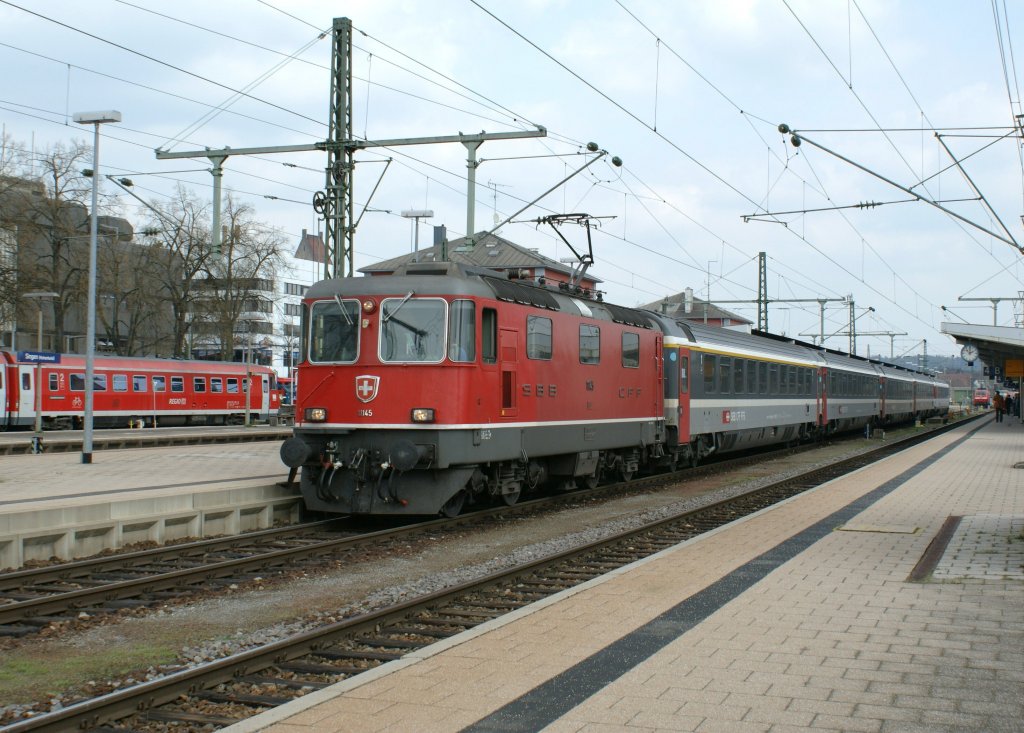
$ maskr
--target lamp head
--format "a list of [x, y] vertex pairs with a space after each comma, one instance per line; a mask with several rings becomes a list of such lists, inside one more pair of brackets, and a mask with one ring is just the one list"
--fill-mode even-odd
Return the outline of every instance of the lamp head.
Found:
[[121, 122], [122, 116], [120, 112], [115, 110], [104, 110], [102, 111], [82, 112], [73, 114], [73, 121], [80, 124], [95, 124], [117, 122]]

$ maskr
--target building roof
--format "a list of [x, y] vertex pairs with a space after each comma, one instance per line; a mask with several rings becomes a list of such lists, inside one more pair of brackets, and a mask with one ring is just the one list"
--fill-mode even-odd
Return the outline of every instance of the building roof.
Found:
[[[523, 247], [493, 233], [476, 235], [476, 246], [470, 246], [468, 237], [458, 238], [447, 243], [448, 261], [502, 271], [523, 268], [542, 269], [564, 274], [567, 278], [572, 272], [570, 267], [547, 257], [534, 250]], [[360, 268], [359, 272], [366, 274], [389, 273], [394, 271], [400, 266], [412, 261], [427, 262], [441, 260], [440, 244]], [[582, 280], [588, 283], [598, 283], [602, 281], [588, 273]]]
[[754, 323], [743, 316], [734, 313], [719, 307], [709, 302], [692, 297], [692, 309], [688, 314], [685, 310], [686, 293], [678, 293], [638, 307], [665, 314], [681, 320], [700, 322], [706, 318], [710, 321], [722, 321], [727, 320], [736, 325], [751, 325]]
[[323, 240], [319, 234], [309, 234], [306, 229], [303, 229], [299, 244], [295, 252], [294, 258], [321, 263], [325, 262], [325, 246]]

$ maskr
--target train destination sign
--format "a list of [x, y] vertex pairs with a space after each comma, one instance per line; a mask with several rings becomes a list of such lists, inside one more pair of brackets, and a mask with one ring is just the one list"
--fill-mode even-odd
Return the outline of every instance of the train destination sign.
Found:
[[58, 364], [61, 362], [61, 355], [57, 353], [34, 351], [19, 351], [17, 354], [18, 361], [21, 362], [39, 364], [43, 363]]

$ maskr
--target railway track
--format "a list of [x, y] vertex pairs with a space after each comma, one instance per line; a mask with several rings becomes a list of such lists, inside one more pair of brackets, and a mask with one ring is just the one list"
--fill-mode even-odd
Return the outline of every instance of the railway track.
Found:
[[195, 594], [235, 586], [279, 572], [322, 565], [326, 561], [365, 546], [482, 523], [491, 519], [551, 509], [559, 505], [589, 500], [630, 491], [649, 490], [684, 479], [698, 479], [712, 473], [736, 470], [780, 456], [814, 449], [810, 446], [761, 452], [711, 463], [674, 474], [661, 474], [635, 479], [627, 484], [612, 484], [464, 514], [452, 519], [437, 519], [371, 532], [342, 518], [125, 553], [114, 554], [68, 563], [0, 574], [0, 637], [26, 637], [54, 623], [84, 620], [129, 609], [154, 607]]
[[215, 730], [326, 686], [357, 675], [423, 647], [702, 534], [934, 436], [945, 427], [822, 467], [708, 506], [668, 517], [632, 530], [371, 613], [333, 623], [302, 634], [113, 693], [6, 726], [0, 733], [86, 729], [109, 731], [163, 731], [173, 724], [175, 730]]

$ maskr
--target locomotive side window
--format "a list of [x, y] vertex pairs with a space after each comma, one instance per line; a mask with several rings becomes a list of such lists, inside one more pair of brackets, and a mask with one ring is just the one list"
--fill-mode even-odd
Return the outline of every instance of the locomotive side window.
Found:
[[210, 380], [210, 391], [213, 393], [223, 393], [223, 379], [219, 377], [212, 377]]
[[114, 392], [128, 392], [128, 380], [126, 374], [114, 374], [112, 377], [112, 384]]
[[451, 361], [460, 362], [474, 362], [476, 357], [475, 320], [475, 304], [469, 300], [457, 300], [452, 302], [449, 317], [449, 333], [448, 356]]
[[357, 300], [337, 300], [315, 302], [312, 307], [311, 341], [309, 359], [314, 362], [354, 362], [358, 355], [358, 340], [360, 317], [360, 306]]
[[[440, 299], [428, 298], [411, 299], [407, 297], [384, 300], [381, 307], [379, 355], [383, 362], [440, 362], [445, 354], [446, 301]], [[314, 335], [317, 328], [314, 322]]]
[[622, 335], [622, 366], [628, 368], [638, 368], [640, 361], [640, 339], [639, 334], [625, 331]]
[[193, 391], [197, 393], [204, 393], [206, 390], [206, 381], [205, 377], [193, 377]]
[[600, 328], [587, 324], [581, 324], [579, 328], [579, 345], [580, 363], [585, 364], [598, 364], [600, 361]]
[[484, 363], [496, 363], [497, 359], [497, 314], [495, 309], [491, 308], [484, 308], [482, 316], [482, 356]]
[[552, 359], [552, 323], [551, 319], [535, 316], [527, 316], [527, 358], [548, 360]]
[[153, 392], [166, 392], [166, 377], [162, 375], [155, 375], [152, 377], [153, 385]]
[[171, 385], [171, 392], [179, 393], [184, 392], [184, 378], [180, 376], [172, 376], [170, 381]]

